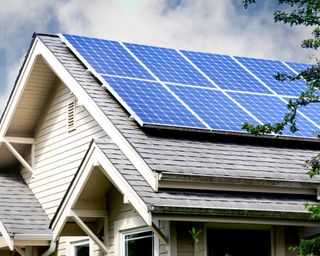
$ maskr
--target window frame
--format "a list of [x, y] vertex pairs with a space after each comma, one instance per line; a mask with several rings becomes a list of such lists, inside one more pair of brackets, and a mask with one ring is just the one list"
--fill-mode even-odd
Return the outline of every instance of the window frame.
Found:
[[152, 256], [157, 256], [158, 254], [158, 250], [156, 250], [155, 242], [156, 238], [154, 232], [148, 228], [139, 228], [141, 229], [136, 229], [132, 230], [122, 231], [121, 234], [120, 240], [121, 246], [120, 255], [122, 256], [126, 256], [126, 236], [131, 235], [137, 234], [145, 232], [152, 232]]
[[84, 245], [88, 245], [89, 247], [89, 256], [93, 256], [94, 255], [93, 246], [93, 242], [89, 237], [85, 236], [82, 236], [78, 237], [67, 237], [66, 242], [66, 249], [67, 255], [73, 256], [77, 256], [75, 254], [75, 248], [78, 246]]

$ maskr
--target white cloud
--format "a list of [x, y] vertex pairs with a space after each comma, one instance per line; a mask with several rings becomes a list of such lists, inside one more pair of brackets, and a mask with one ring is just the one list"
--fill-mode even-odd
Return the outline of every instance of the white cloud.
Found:
[[50, 33], [65, 32], [112, 39], [170, 47], [244, 56], [301, 61], [307, 61], [307, 54], [299, 46], [301, 40], [308, 36], [309, 31], [303, 27], [291, 29], [284, 25], [275, 25], [267, 1], [253, 11], [244, 11], [238, 0], [209, 1], [205, 0], [115, 0], [45, 0], [35, 0], [31, 1], [17, 0], [0, 0], [0, 75], [1, 79], [0, 90], [0, 109], [3, 104], [4, 93], [12, 87], [14, 79], [9, 78], [9, 74], [17, 74], [20, 61], [25, 54], [33, 32], [41, 32]]
[[82, 0], [71, 0], [67, 4], [60, 6], [57, 11], [62, 30], [72, 33], [95, 36], [99, 37], [179, 48], [190, 49], [245, 56], [302, 61], [306, 61], [306, 54], [299, 46], [301, 40], [306, 37], [308, 32], [305, 28], [291, 29], [284, 25], [274, 24], [272, 14], [265, 3], [251, 18], [248, 13], [231, 0], [215, 1], [199, 0], [195, 1], [191, 0], [180, 1], [180, 5], [171, 10], [166, 9], [169, 0], [160, 0], [154, 1], [146, 0], [134, 1], [136, 5], [124, 6], [127, 1], [103, 0], [90, 1]]

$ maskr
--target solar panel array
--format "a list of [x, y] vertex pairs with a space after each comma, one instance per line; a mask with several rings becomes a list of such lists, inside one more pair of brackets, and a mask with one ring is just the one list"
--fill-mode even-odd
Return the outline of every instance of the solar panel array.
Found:
[[[244, 122], [257, 124], [280, 122], [287, 111], [286, 105], [289, 98], [296, 97], [307, 88], [303, 81], [279, 82], [273, 76], [278, 72], [296, 74], [309, 66], [305, 64], [213, 54], [134, 44], [63, 34], [61, 38], [75, 54], [102, 83], [135, 119], [142, 126], [166, 126], [178, 128], [224, 131], [245, 132], [240, 128]], [[287, 128], [283, 135], [305, 137], [315, 137], [315, 133], [319, 131], [320, 125], [319, 111], [320, 107], [315, 105], [303, 108], [298, 114], [298, 133], [292, 134]]]

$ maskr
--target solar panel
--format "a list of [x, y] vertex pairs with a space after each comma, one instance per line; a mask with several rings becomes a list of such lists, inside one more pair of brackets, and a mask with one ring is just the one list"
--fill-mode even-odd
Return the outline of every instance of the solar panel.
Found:
[[304, 70], [305, 70], [310, 67], [312, 66], [308, 64], [297, 63], [291, 62], [285, 62], [285, 63], [298, 73], [299, 73]]
[[[272, 124], [283, 120], [283, 116], [288, 112], [287, 108], [287, 104], [276, 96], [268, 95], [251, 94], [243, 93], [229, 92], [228, 94], [238, 101], [242, 105], [247, 109], [255, 116], [264, 123]], [[318, 128], [298, 114], [297, 125], [299, 131], [294, 134], [296, 136], [310, 137], [314, 137], [314, 132], [318, 130]], [[288, 127], [284, 132], [284, 134], [289, 135], [294, 135], [289, 131]]]
[[154, 75], [164, 82], [176, 83], [181, 84], [202, 86], [213, 87], [213, 85], [201, 74], [187, 61], [177, 52], [177, 50], [167, 48], [125, 43], [126, 47], [146, 65], [148, 69], [150, 69]]
[[159, 124], [173, 126], [177, 126], [202, 129], [207, 128], [193, 115], [167, 90], [159, 83], [155, 82], [113, 77], [107, 76], [103, 76], [103, 78], [109, 87], [110, 90], [119, 97], [118, 99], [125, 105], [131, 114], [136, 115], [140, 119], [143, 124]]
[[306, 84], [302, 81], [278, 81], [273, 77], [279, 72], [290, 74], [294, 74], [294, 72], [287, 67], [280, 61], [269, 60], [261, 59], [250, 58], [240, 57], [234, 57], [247, 68], [256, 76], [263, 82], [268, 86], [275, 92], [280, 95], [295, 96], [300, 95], [301, 92], [306, 89]]
[[[141, 125], [146, 125], [188, 128], [203, 130], [213, 129], [211, 130], [245, 132], [241, 129], [243, 122], [257, 123], [275, 123], [283, 120], [283, 115], [287, 112], [285, 99], [297, 96], [306, 88], [303, 81], [289, 82], [278, 82], [273, 76], [278, 72], [293, 73], [309, 66], [305, 64], [256, 59], [187, 51], [178, 51], [173, 49], [133, 44], [69, 35], [60, 35], [69, 47], [78, 57], [106, 87], [109, 91], [135, 119]], [[287, 128], [283, 133], [292, 136], [315, 137], [314, 133], [320, 130], [320, 104], [302, 108], [298, 115], [298, 133], [292, 134]]]
[[271, 93], [268, 89], [256, 79], [252, 76], [248, 75], [248, 72], [229, 56], [225, 55], [220, 55], [208, 53], [195, 52], [187, 51], [180, 51], [188, 58], [197, 66], [213, 81], [222, 89], [240, 91], [258, 92], [265, 93]]
[[64, 34], [63, 36], [71, 48], [76, 51], [81, 58], [81, 60], [88, 64], [96, 73], [101, 74], [113, 75], [137, 78], [148, 79], [154, 80], [154, 78], [122, 47], [120, 43], [115, 41], [98, 39], [79, 36], [71, 35]]
[[196, 113], [213, 129], [216, 130], [241, 131], [241, 126], [245, 120], [253, 123], [257, 123], [255, 120], [240, 108], [238, 106], [219, 90], [190, 87], [174, 85], [168, 85], [173, 92], [180, 98]]

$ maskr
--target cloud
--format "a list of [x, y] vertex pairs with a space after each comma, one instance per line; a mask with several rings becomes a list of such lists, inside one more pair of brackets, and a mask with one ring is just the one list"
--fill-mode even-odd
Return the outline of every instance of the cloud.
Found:
[[289, 29], [287, 25], [274, 24], [270, 5], [265, 4], [252, 11], [246, 11], [233, 0], [216, 1], [196, 0], [182, 0], [178, 1], [160, 0], [154, 1], [144, 0], [136, 1], [128, 7], [124, 4], [129, 1], [121, 0], [115, 1], [96, 0], [92, 5], [92, 1], [78, 0], [71, 0], [66, 4], [58, 7], [57, 12], [62, 30], [72, 33], [149, 44], [171, 47], [245, 56], [302, 61], [307, 61], [306, 54], [300, 47], [300, 41], [307, 36], [308, 30], [304, 28]]
[[310, 31], [303, 27], [292, 29], [285, 25], [273, 24], [272, 6], [266, 1], [254, 6], [249, 10], [244, 10], [238, 0], [209, 1], [205, 0], [159, 0], [155, 1], [145, 0], [45, 0], [35, 0], [31, 1], [17, 0], [10, 1], [0, 0], [0, 75], [1, 79], [0, 88], [0, 108], [3, 103], [4, 94], [12, 87], [14, 79], [10, 78], [9, 74], [18, 74], [18, 68], [31, 40], [31, 35], [35, 32], [54, 33], [63, 32], [86, 35], [118, 40], [177, 48], [253, 57], [301, 61], [308, 61], [307, 53], [300, 48], [299, 44], [302, 39], [308, 37]]

